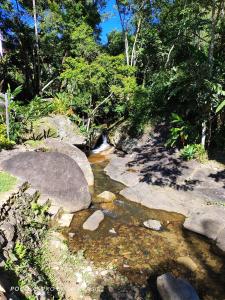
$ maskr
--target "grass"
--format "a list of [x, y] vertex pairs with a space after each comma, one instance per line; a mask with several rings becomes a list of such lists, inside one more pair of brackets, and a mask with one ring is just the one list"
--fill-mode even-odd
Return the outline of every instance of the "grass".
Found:
[[17, 178], [5, 172], [0, 172], [0, 192], [6, 192], [10, 190], [16, 185], [17, 179]]

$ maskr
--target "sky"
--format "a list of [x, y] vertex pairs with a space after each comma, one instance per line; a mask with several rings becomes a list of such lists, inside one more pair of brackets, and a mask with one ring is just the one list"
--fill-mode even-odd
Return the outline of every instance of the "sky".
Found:
[[115, 8], [115, 0], [108, 0], [106, 1], [107, 3], [106, 7], [103, 12], [104, 13], [105, 13], [110, 16], [101, 22], [101, 26], [102, 30], [101, 37], [101, 41], [103, 44], [107, 42], [107, 34], [114, 30], [121, 30], [121, 26], [119, 17], [118, 12]]

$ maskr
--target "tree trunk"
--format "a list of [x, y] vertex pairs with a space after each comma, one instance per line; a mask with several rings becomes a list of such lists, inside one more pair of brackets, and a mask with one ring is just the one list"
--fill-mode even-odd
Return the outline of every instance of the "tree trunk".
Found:
[[35, 40], [35, 55], [36, 57], [35, 70], [36, 68], [35, 73], [36, 77], [35, 79], [36, 93], [39, 94], [40, 88], [40, 66], [39, 45], [38, 28], [37, 15], [36, 8], [36, 4], [35, 0], [33, 0], [33, 14], [34, 22]]

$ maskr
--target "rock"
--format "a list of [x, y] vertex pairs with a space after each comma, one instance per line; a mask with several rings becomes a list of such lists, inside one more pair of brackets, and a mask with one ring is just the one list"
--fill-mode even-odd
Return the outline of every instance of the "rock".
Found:
[[184, 228], [195, 232], [203, 235], [214, 240], [216, 240], [217, 237], [221, 230], [225, 228], [225, 209], [223, 208], [213, 206], [211, 207], [202, 208], [201, 211], [194, 212], [187, 218], [186, 219], [184, 223]]
[[58, 220], [59, 225], [62, 227], [69, 227], [73, 218], [74, 214], [66, 214], [64, 213]]
[[179, 257], [177, 260], [178, 263], [183, 265], [184, 266], [188, 269], [192, 271], [192, 272], [196, 271], [198, 267], [197, 266], [195, 262], [188, 256], [183, 256], [185, 257]]
[[87, 219], [83, 225], [83, 229], [93, 231], [97, 229], [102, 221], [104, 220], [104, 215], [102, 211], [100, 210], [95, 211], [88, 219]]
[[150, 219], [148, 220], [144, 222], [143, 221], [144, 226], [148, 228], [153, 230], [160, 231], [162, 230], [162, 226], [160, 222], [158, 220], [154, 220]]
[[116, 195], [113, 193], [109, 191], [105, 191], [103, 192], [97, 196], [97, 202], [106, 202], [104, 203], [112, 202], [116, 199]]
[[116, 232], [114, 228], [113, 228], [109, 230], [109, 233], [114, 234], [116, 234]]
[[7, 300], [7, 297], [5, 296], [3, 292], [0, 292], [0, 300]]
[[85, 138], [80, 132], [80, 131], [77, 126], [73, 123], [72, 123], [68, 117], [61, 115], [53, 115], [55, 116], [50, 116], [44, 117], [38, 120], [33, 123], [33, 129], [32, 136], [29, 137], [30, 140], [33, 136], [33, 139], [37, 139], [51, 137], [58, 137], [64, 141], [74, 145], [83, 145], [87, 142], [85, 142]]
[[218, 234], [216, 240], [216, 244], [218, 247], [219, 248], [225, 253], [225, 228], [221, 230]]
[[205, 203], [204, 199], [199, 198], [194, 196], [188, 191], [184, 191], [180, 190], [178, 191], [172, 188], [166, 187], [162, 187], [148, 184], [144, 182], [140, 182], [134, 186], [123, 189], [120, 194], [129, 200], [140, 204], [149, 208], [154, 209], [164, 210], [170, 212], [176, 212], [184, 215], [185, 216], [189, 216], [192, 212], [197, 211], [201, 211], [204, 207]]
[[83, 172], [89, 186], [93, 186], [94, 184], [94, 176], [89, 162], [85, 154], [78, 148], [74, 146], [56, 139], [48, 139], [44, 141], [44, 145], [51, 151], [62, 153], [69, 156], [70, 157], [75, 160], [75, 161], [79, 166]]
[[105, 168], [104, 170], [109, 177], [116, 181], [118, 181], [129, 187], [134, 186], [137, 184], [138, 184], [140, 177], [138, 173], [136, 172], [130, 172], [128, 167], [127, 166], [127, 165], [130, 160], [130, 158], [128, 157], [118, 157], [116, 156], [112, 158], [109, 163]]
[[127, 121], [125, 121], [118, 124], [119, 125], [113, 127], [113, 128], [109, 133], [109, 139], [110, 143], [118, 149], [123, 151], [127, 153], [131, 153], [136, 147], [141, 146], [148, 140], [149, 135], [153, 130], [153, 128], [149, 126], [146, 126], [143, 133], [142, 134], [138, 134], [134, 132], [131, 128], [131, 124]]
[[0, 281], [0, 291], [1, 293], [5, 293], [6, 292], [4, 287], [2, 283]]
[[69, 234], [69, 238], [71, 238], [71, 239], [75, 237], [75, 233], [73, 232], [69, 232], [68, 236]]
[[3, 235], [0, 235], [0, 248], [1, 248], [5, 245], [6, 241]]
[[7, 242], [11, 242], [14, 238], [15, 234], [15, 230], [14, 226], [10, 223], [9, 222], [5, 222], [0, 226], [0, 230], [4, 233], [5, 239], [6, 237]]
[[172, 274], [168, 273], [162, 275], [157, 278], [157, 288], [162, 299], [163, 300], [199, 300], [199, 298], [195, 290], [190, 284], [190, 283], [185, 280], [180, 278], [176, 279]]
[[35, 189], [39, 190], [43, 197], [48, 197], [51, 201], [53, 206], [62, 207], [65, 212], [72, 213], [89, 207], [91, 200], [91, 196], [89, 192], [87, 183], [83, 173], [75, 161], [66, 155], [54, 152], [24, 152], [14, 156], [8, 160], [4, 161], [1, 165], [3, 169], [20, 178], [23, 180], [28, 181]]

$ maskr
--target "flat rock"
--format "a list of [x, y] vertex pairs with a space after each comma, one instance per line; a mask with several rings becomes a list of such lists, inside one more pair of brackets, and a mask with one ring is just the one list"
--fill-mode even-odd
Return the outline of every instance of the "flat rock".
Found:
[[102, 211], [100, 210], [95, 211], [88, 219], [87, 219], [83, 225], [83, 229], [93, 231], [97, 229], [102, 221], [104, 220], [104, 215]]
[[74, 214], [62, 214], [62, 215], [58, 220], [59, 225], [62, 227], [69, 227], [72, 221]]
[[200, 211], [204, 207], [205, 203], [204, 199], [198, 197], [191, 194], [191, 192], [179, 191], [172, 188], [167, 187], [163, 187], [152, 185], [145, 183], [139, 183], [134, 186], [125, 188], [119, 193], [129, 200], [140, 204], [149, 208], [154, 209], [164, 210], [170, 212], [175, 212], [185, 215], [183, 216], [188, 216], [194, 211]]
[[9, 159], [2, 162], [1, 165], [3, 169], [16, 176], [30, 183], [32, 187], [40, 191], [43, 196], [47, 196], [51, 201], [53, 206], [62, 207], [65, 212], [75, 212], [89, 207], [91, 200], [91, 196], [89, 192], [87, 182], [82, 171], [76, 162], [71, 158], [65, 154], [54, 152], [24, 152], [16, 155]]
[[160, 222], [161, 221], [150, 219], [148, 220], [144, 222], [143, 221], [144, 226], [148, 228], [156, 231], [160, 231], [162, 230], [162, 226]]
[[122, 157], [114, 156], [109, 163], [104, 169], [107, 175], [111, 178], [116, 181], [118, 181], [129, 187], [134, 186], [139, 182], [140, 177], [138, 172], [136, 172], [130, 171], [130, 169], [127, 164], [128, 164], [130, 160], [130, 156]]
[[65, 142], [61, 141], [57, 139], [47, 139], [44, 141], [44, 145], [51, 151], [62, 153], [67, 155], [76, 161], [76, 162], [83, 172], [89, 186], [93, 186], [94, 184], [94, 176], [89, 162], [84, 152], [83, 152], [78, 148], [77, 147]]
[[196, 271], [198, 267], [197, 266], [195, 262], [188, 256], [182, 256], [184, 257], [179, 257], [177, 260], [178, 263], [183, 265], [184, 266], [188, 269], [192, 271], [192, 272]]
[[225, 209], [221, 207], [210, 206], [204, 208], [200, 211], [196, 212], [194, 212], [187, 218], [186, 219], [184, 223], [184, 228], [195, 232], [203, 235], [211, 239], [216, 240], [216, 239], [220, 231], [225, 228]]
[[157, 288], [162, 299], [163, 300], [199, 300], [199, 298], [195, 290], [190, 284], [189, 282], [183, 279], [179, 278], [175, 278], [172, 274], [168, 273], [162, 275], [157, 278]]
[[103, 192], [97, 196], [97, 202], [112, 202], [116, 199], [116, 195], [113, 193], [109, 191], [105, 191]]

